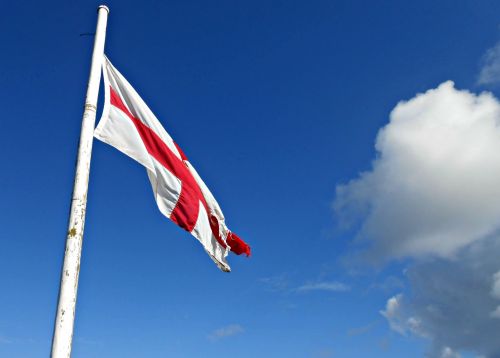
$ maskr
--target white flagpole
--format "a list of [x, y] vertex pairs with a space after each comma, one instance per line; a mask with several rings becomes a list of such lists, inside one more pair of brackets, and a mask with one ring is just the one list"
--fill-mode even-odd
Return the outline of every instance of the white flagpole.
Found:
[[90, 164], [96, 113], [96, 109], [101, 73], [101, 68], [104, 52], [105, 34], [109, 9], [102, 4], [98, 9], [98, 16], [88, 85], [82, 122], [81, 132], [76, 165], [76, 170], [66, 242], [66, 247], [62, 272], [57, 311], [51, 353], [51, 358], [69, 358], [71, 354], [73, 332], [80, 263], [86, 208], [89, 176]]

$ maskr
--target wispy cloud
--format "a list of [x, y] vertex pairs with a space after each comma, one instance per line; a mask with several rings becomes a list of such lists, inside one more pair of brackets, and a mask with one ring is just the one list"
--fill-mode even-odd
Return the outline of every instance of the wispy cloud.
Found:
[[490, 85], [500, 83], [500, 41], [495, 46], [487, 50], [485, 54], [482, 59], [482, 64], [480, 72], [478, 78], [477, 83], [480, 85]]
[[289, 288], [289, 281], [288, 276], [284, 273], [282, 274], [277, 275], [261, 278], [260, 277], [259, 282], [266, 286], [266, 287], [269, 291], [278, 292], [283, 292], [288, 290]]
[[351, 290], [350, 286], [341, 282], [337, 281], [317, 280], [319, 281], [309, 281], [301, 285], [291, 283], [287, 274], [282, 274], [259, 279], [259, 282], [266, 286], [269, 291], [285, 293], [285, 294], [304, 293], [314, 291], [345, 292]]
[[322, 282], [308, 283], [298, 287], [296, 290], [298, 292], [321, 291], [344, 292], [350, 290], [350, 286], [340, 282], [336, 281], [324, 281]]
[[239, 334], [244, 332], [244, 328], [241, 325], [237, 324], [230, 324], [232, 325], [225, 326], [217, 329], [212, 332], [208, 335], [208, 339], [211, 341], [216, 341], [221, 339]]

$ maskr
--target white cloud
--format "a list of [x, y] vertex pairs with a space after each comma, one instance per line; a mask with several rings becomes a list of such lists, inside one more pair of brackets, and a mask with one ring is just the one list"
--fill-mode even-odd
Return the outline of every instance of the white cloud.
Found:
[[398, 332], [403, 335], [406, 334], [406, 328], [404, 323], [404, 319], [402, 319], [401, 306], [400, 302], [402, 299], [402, 293], [392, 297], [387, 301], [385, 311], [379, 311], [388, 321], [390, 325], [391, 329]]
[[370, 170], [344, 185], [338, 186], [334, 207], [343, 222], [358, 224], [358, 242], [364, 244], [366, 254], [374, 260], [411, 258], [406, 274], [409, 289], [404, 295], [400, 294], [390, 298], [381, 314], [386, 318], [391, 328], [401, 334], [423, 337], [430, 341], [429, 358], [460, 357], [459, 352], [465, 351], [489, 358], [500, 358], [500, 321], [497, 317], [500, 313], [500, 187], [500, 102], [489, 93], [475, 94], [455, 88], [453, 82], [446, 82], [435, 88], [397, 105], [391, 113], [389, 123], [380, 130], [376, 142], [377, 155]]
[[374, 259], [435, 256], [448, 258], [452, 257], [462, 248], [486, 236], [500, 227], [500, 103], [489, 93], [476, 94], [455, 89], [453, 83], [449, 81], [408, 101], [399, 103], [391, 113], [389, 124], [380, 130], [376, 142], [377, 155], [372, 168], [347, 184], [338, 186], [334, 208], [339, 217], [347, 222], [361, 221], [360, 238], [371, 244], [370, 254]]
[[482, 60], [482, 66], [478, 78], [477, 83], [483, 85], [488, 85], [495, 84], [500, 82], [500, 41], [492, 48], [488, 49]]
[[[448, 347], [456, 352], [461, 350], [474, 352], [489, 358], [500, 358], [500, 341], [497, 336], [500, 331], [500, 320], [495, 317], [499, 304], [498, 299], [491, 296], [491, 279], [493, 274], [498, 271], [500, 251], [500, 237], [492, 236], [474, 244], [462, 251], [455, 260], [433, 260], [413, 264], [408, 270], [407, 274], [413, 295], [408, 297], [400, 295], [389, 299], [384, 315], [387, 319], [392, 329], [402, 334], [410, 333], [430, 340], [433, 348], [429, 356], [440, 358], [443, 348]], [[419, 323], [413, 326], [411, 319]]]
[[391, 328], [395, 331], [405, 336], [408, 332], [424, 337], [427, 335], [421, 330], [421, 323], [420, 319], [412, 316], [408, 316], [403, 304], [403, 300], [404, 298], [402, 294], [397, 295], [392, 297], [387, 301], [386, 305], [386, 309], [379, 312], [387, 319]]
[[275, 292], [279, 292], [288, 294], [293, 293], [304, 293], [312, 291], [321, 291], [342, 292], [349, 291], [351, 287], [339, 281], [310, 281], [297, 287], [296, 284], [292, 284], [287, 274], [281, 274], [273, 276], [258, 279], [269, 291]]
[[324, 282], [308, 283], [298, 287], [296, 291], [300, 292], [315, 291], [324, 291], [343, 292], [351, 290], [349, 286], [340, 282], [335, 281], [329, 282], [326, 281]]
[[244, 332], [244, 328], [241, 325], [237, 324], [232, 324], [227, 326], [219, 328], [215, 330], [208, 335], [208, 339], [212, 341], [216, 341], [220, 339], [236, 335]]

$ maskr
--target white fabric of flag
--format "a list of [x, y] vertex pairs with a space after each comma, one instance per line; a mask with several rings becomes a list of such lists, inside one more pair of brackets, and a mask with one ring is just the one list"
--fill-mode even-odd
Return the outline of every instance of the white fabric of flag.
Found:
[[228, 252], [250, 255], [250, 247], [227, 228], [224, 216], [217, 202], [194, 168], [190, 163], [178, 145], [173, 140], [153, 113], [129, 83], [105, 57], [103, 61], [103, 71], [105, 94], [105, 103], [101, 119], [94, 133], [95, 137], [121, 151], [141, 164], [145, 167], [152, 186], [156, 202], [161, 213], [192, 234], [201, 244], [221, 270], [229, 272], [230, 268], [227, 261]]

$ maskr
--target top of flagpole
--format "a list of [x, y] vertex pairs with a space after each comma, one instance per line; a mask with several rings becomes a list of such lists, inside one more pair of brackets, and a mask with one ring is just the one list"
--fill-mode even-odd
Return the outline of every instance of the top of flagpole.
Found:
[[108, 15], [110, 11], [108, 7], [109, 6], [103, 5], [99, 5], [97, 10], [98, 12], [101, 8], [106, 10], [108, 13]]

